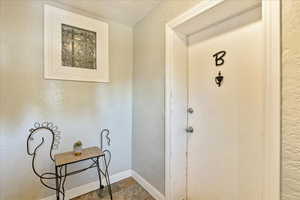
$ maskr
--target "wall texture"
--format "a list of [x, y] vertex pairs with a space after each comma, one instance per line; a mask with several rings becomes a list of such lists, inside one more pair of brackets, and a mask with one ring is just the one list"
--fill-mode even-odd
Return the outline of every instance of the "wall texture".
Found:
[[300, 199], [300, 36], [300, 1], [296, 0], [282, 0], [282, 64], [283, 62], [282, 69], [282, 200], [296, 200]]
[[164, 160], [165, 155], [164, 146], [164, 97], [165, 75], [165, 24], [172, 19], [200, 1], [201, 0], [165, 0], [145, 18], [134, 27], [134, 62], [133, 83], [134, 87], [133, 92], [133, 128], [132, 151], [132, 168], [162, 193], [164, 193], [164, 173], [165, 169]]
[[[132, 168], [131, 167], [132, 101], [132, 71], [133, 51], [132, 28], [115, 23], [110, 22], [110, 57], [111, 83], [106, 84], [98, 83], [80, 82], [53, 80], [43, 80], [43, 1], [29, 0], [3, 0], [1, 17], [2, 21], [1, 27], [3, 51], [1, 53], [1, 88], [0, 92], [1, 102], [0, 106], [1, 118], [1, 159], [1, 180], [4, 184], [0, 187], [1, 199], [10, 200], [32, 200], [47, 196], [54, 193], [41, 186], [37, 177], [35, 177], [31, 168], [31, 159], [26, 153], [26, 139], [28, 135], [28, 129], [32, 127], [35, 121], [50, 121], [56, 124], [62, 132], [62, 137], [59, 151], [72, 150], [72, 144], [78, 140], [82, 141], [84, 146], [99, 145], [99, 132], [102, 127], [111, 129], [112, 144], [111, 149], [113, 155], [111, 169], [112, 174]], [[97, 180], [96, 171], [92, 171], [68, 178], [66, 186], [70, 188]], [[43, 154], [43, 149], [40, 153], [41, 157], [41, 168], [54, 171], [53, 164], [49, 165], [48, 154]]]

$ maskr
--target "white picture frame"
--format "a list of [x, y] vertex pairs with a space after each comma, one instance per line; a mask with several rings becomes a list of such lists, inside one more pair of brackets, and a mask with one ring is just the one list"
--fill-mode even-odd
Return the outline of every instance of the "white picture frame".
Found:
[[[109, 82], [109, 55], [108, 32], [108, 24], [104, 22], [68, 11], [46, 4], [44, 7], [44, 78], [47, 79], [70, 80], [78, 81], [101, 82]], [[97, 33], [96, 34], [96, 69], [90, 69], [82, 67], [78, 67], [62, 66], [62, 25], [64, 24]]]

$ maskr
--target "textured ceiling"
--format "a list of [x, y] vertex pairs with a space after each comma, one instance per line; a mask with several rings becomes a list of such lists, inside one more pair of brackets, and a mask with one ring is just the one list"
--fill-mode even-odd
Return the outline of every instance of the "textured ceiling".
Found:
[[163, 0], [53, 0], [55, 1], [75, 8], [80, 9], [95, 15], [114, 21], [131, 26], [135, 25], [139, 21], [144, 17]]

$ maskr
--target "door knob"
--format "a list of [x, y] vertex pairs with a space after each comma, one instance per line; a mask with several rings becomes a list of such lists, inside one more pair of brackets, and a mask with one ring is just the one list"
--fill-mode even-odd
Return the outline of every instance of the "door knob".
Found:
[[186, 128], [186, 132], [189, 133], [193, 133], [194, 131], [193, 127], [190, 126]]

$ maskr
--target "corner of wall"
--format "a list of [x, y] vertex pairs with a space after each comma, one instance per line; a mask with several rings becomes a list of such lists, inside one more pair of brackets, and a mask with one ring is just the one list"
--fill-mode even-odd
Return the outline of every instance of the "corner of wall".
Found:
[[[0, 172], [3, 172], [3, 168], [4, 168], [3, 164], [4, 156], [4, 149], [3, 124], [3, 117], [1, 113], [3, 113], [1, 111], [4, 105], [2, 92], [3, 80], [2, 78], [3, 74], [2, 72], [4, 63], [4, 32], [2, 31], [0, 31]], [[2, 26], [3, 27], [3, 4], [3, 0], [0, 0], [0, 30]], [[3, 178], [1, 178], [0, 181], [0, 199], [4, 199], [4, 191], [3, 184], [4, 186]], [[0, 175], [3, 176], [5, 175]]]

